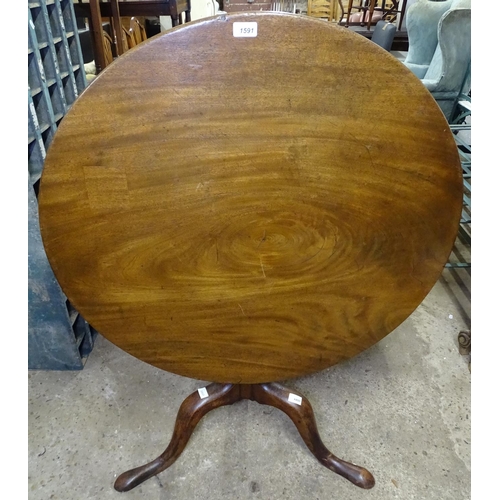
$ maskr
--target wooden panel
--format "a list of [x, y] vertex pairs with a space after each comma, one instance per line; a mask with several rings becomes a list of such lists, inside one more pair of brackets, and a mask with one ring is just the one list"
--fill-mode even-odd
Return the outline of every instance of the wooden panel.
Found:
[[256, 0], [252, 3], [249, 3], [245, 0], [229, 0], [224, 2], [224, 11], [229, 13], [242, 12], [270, 11], [272, 3], [270, 0]]
[[[130, 1], [119, 1], [118, 4], [121, 15], [130, 17], [137, 16], [158, 16], [162, 15], [169, 16], [174, 12], [183, 12], [189, 9], [189, 0], [142, 0]], [[100, 2], [101, 13], [102, 17], [112, 17], [111, 2]], [[80, 3], [74, 5], [75, 11], [80, 15], [89, 13], [90, 11], [88, 2]]]
[[[147, 41], [118, 60], [99, 76], [65, 117], [48, 152], [40, 193], [42, 237], [56, 276], [73, 303], [104, 336], [133, 355], [163, 369], [202, 380], [250, 383], [283, 379], [315, 372], [356, 355], [391, 332], [415, 310], [439, 277], [456, 237], [462, 204], [461, 170], [455, 142], [438, 106], [416, 77], [393, 57], [369, 41], [337, 25], [305, 16], [265, 13], [222, 16], [175, 29]], [[234, 38], [233, 22], [257, 22], [258, 32], [254, 38]]]

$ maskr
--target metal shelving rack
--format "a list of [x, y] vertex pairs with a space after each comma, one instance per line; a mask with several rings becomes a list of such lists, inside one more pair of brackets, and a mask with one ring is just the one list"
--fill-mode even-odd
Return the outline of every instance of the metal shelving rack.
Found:
[[46, 150], [50, 143], [60, 121], [86, 85], [84, 65], [72, 2], [71, 0], [41, 0], [28, 2], [28, 76], [29, 132], [28, 137], [29, 159], [29, 171], [33, 184], [40, 178]]
[[[463, 204], [462, 213], [457, 241], [467, 248], [470, 254], [471, 240], [471, 143], [470, 137], [471, 127], [471, 95], [460, 93], [456, 101], [453, 113], [453, 118], [450, 122], [450, 128], [453, 133], [457, 147], [462, 167], [464, 192], [463, 193]], [[454, 253], [458, 259], [448, 262], [446, 267], [451, 268], [470, 268], [471, 264], [470, 259], [465, 258], [455, 244]]]
[[84, 320], [72, 306], [62, 292], [53, 274], [44, 251], [39, 229], [37, 195], [39, 183], [47, 150], [62, 119], [86, 86], [85, 69], [72, 0], [41, 0], [28, 2], [28, 202], [29, 224], [28, 244], [29, 248], [28, 265], [29, 286], [28, 295], [28, 369], [53, 369], [70, 370], [83, 368], [86, 358], [92, 349], [97, 332]]

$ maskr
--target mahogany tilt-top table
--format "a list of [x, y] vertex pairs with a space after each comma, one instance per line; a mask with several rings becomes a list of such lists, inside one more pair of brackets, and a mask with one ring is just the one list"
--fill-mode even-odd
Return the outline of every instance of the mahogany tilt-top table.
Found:
[[313, 373], [350, 358], [379, 341], [409, 317], [437, 281], [451, 251], [457, 233], [462, 203], [462, 176], [456, 145], [443, 114], [421, 82], [400, 62], [368, 40], [337, 25], [299, 15], [264, 13], [223, 15], [184, 25], [152, 38], [121, 56], [84, 91], [62, 122], [47, 155], [39, 193], [40, 227], [47, 255], [61, 287], [76, 309], [106, 338], [140, 360], [178, 375], [215, 382], [188, 397], [180, 408], [170, 445], [156, 460], [118, 476], [114, 488], [125, 492], [166, 468], [180, 455], [197, 423], [211, 409], [246, 398], [277, 407], [290, 417], [310, 450], [322, 464], [364, 489], [375, 485], [370, 471], [336, 458], [321, 442], [310, 404], [304, 396], [276, 382]]

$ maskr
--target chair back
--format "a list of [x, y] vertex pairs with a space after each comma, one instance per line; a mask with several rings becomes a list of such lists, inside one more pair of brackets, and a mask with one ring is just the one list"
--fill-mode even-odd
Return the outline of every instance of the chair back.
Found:
[[418, 0], [409, 6], [406, 13], [405, 20], [408, 36], [408, 53], [404, 63], [418, 78], [424, 78], [434, 57], [438, 44], [438, 27], [441, 19], [446, 12], [453, 9], [470, 8], [471, 4], [471, 0]]
[[135, 38], [133, 35], [131, 30], [126, 28], [123, 24], [121, 26], [122, 34], [124, 42], [124, 49], [126, 50], [130, 49], [135, 46], [136, 46]]
[[392, 46], [396, 31], [396, 25], [392, 23], [383, 20], [379, 20], [376, 25], [372, 36], [371, 41], [376, 44], [388, 51], [391, 51]]
[[336, 0], [308, 0], [308, 4], [307, 15], [310, 16], [327, 20], [332, 21], [334, 17], [335, 13], [336, 5]]
[[107, 66], [112, 63], [114, 59], [112, 47], [113, 47], [113, 41], [109, 34], [104, 30], [102, 30], [103, 35], [104, 57], [105, 62], [105, 66]]
[[404, 63], [422, 82], [435, 98], [444, 114], [448, 118], [454, 106], [455, 101], [459, 93], [467, 93], [470, 87], [471, 39], [471, 0], [449, 0], [441, 1], [419, 0], [408, 9], [407, 18], [407, 23], [409, 42], [409, 51]]
[[147, 39], [145, 28], [143, 26], [135, 16], [130, 19], [130, 26], [129, 30], [130, 34], [133, 38], [136, 45]]

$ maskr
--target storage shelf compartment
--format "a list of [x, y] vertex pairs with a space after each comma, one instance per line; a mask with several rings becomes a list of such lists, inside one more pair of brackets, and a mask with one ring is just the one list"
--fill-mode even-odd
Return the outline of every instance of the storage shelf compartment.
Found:
[[[28, 156], [30, 228], [38, 228], [38, 213], [36, 208], [38, 189], [47, 150], [60, 123], [70, 107], [88, 84], [82, 71], [83, 59], [73, 7], [73, 0], [29, 1], [28, 32]], [[93, 348], [96, 331], [73, 309], [66, 306], [67, 299], [56, 285], [55, 277], [49, 278], [51, 272], [39, 233], [30, 229], [31, 247], [28, 263], [33, 286], [40, 286], [49, 291], [50, 299], [41, 302], [33, 298], [29, 298], [28, 359], [28, 369], [57, 369], [68, 370], [82, 369], [86, 358]], [[46, 321], [48, 305], [58, 320], [47, 327], [46, 334], [51, 341], [40, 343], [40, 326]], [[45, 352], [50, 345], [51, 352]]]

